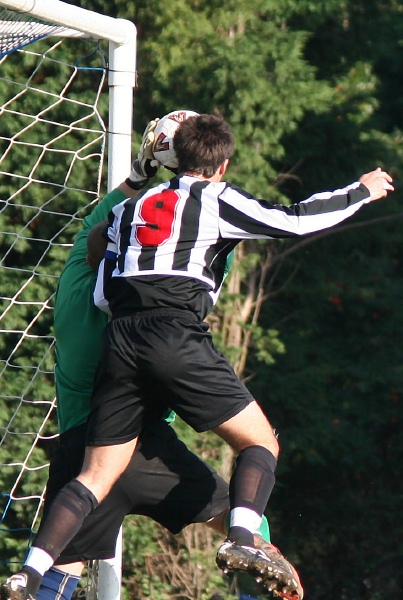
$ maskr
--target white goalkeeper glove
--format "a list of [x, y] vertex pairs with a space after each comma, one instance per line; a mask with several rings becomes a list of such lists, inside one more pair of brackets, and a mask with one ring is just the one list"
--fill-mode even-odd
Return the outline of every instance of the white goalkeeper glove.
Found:
[[125, 183], [131, 188], [135, 190], [142, 189], [157, 172], [160, 165], [158, 161], [154, 157], [152, 150], [155, 138], [154, 131], [159, 119], [157, 118], [150, 121], [145, 129], [137, 158], [133, 163], [131, 172]]

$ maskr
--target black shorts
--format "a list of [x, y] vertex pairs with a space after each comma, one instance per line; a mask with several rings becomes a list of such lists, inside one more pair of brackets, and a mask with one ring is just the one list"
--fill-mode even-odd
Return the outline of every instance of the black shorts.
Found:
[[214, 346], [207, 324], [200, 322], [192, 312], [172, 309], [157, 309], [132, 316], [116, 318], [109, 323], [104, 332], [99, 366], [97, 370], [88, 427], [87, 444], [96, 446], [125, 443], [139, 435], [144, 422], [149, 419], [157, 419], [170, 407], [197, 432], [213, 429], [237, 414], [254, 399], [239, 379], [226, 359]]
[[[229, 506], [228, 485], [215, 471], [196, 456], [178, 438], [171, 425], [163, 421], [146, 429], [141, 436], [139, 447], [128, 467], [105, 500], [86, 518], [80, 531], [65, 549], [55, 564], [62, 564], [84, 560], [110, 558], [114, 556], [117, 537], [124, 518], [127, 514], [143, 515], [151, 518], [175, 534], [191, 523], [204, 522], [221, 513]], [[84, 454], [85, 436], [85, 425], [70, 430], [61, 436], [61, 443], [51, 462], [44, 511], [48, 509], [56, 492], [80, 472]]]

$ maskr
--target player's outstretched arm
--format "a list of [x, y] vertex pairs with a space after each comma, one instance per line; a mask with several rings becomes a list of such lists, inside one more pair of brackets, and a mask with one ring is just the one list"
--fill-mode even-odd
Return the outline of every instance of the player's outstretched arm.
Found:
[[373, 201], [386, 197], [389, 191], [394, 191], [394, 188], [392, 184], [393, 178], [379, 167], [377, 169], [361, 176], [359, 181], [365, 185], [369, 191], [371, 196], [371, 201]]

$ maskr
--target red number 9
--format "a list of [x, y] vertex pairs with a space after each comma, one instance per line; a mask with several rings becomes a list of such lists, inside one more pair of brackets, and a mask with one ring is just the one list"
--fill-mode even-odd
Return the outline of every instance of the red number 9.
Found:
[[166, 190], [162, 192], [148, 197], [142, 200], [139, 212], [139, 216], [143, 219], [144, 223], [137, 226], [136, 233], [136, 238], [142, 246], [158, 246], [167, 240], [172, 236], [177, 204], [178, 204], [180, 196], [176, 190]]

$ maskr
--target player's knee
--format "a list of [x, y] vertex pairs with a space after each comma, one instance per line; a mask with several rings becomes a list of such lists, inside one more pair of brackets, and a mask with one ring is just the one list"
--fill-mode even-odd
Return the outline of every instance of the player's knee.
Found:
[[277, 460], [280, 452], [280, 447], [277, 436], [274, 429], [270, 428], [265, 436], [261, 437], [256, 441], [254, 445], [258, 445], [270, 451]]
[[257, 423], [255, 428], [251, 430], [251, 439], [250, 437], [252, 443], [247, 445], [258, 445], [263, 447], [271, 452], [277, 460], [280, 452], [280, 447], [276, 431], [268, 420], [264, 415], [258, 426], [258, 424]]
[[280, 452], [280, 447], [277, 436], [275, 434], [274, 430], [272, 430], [273, 435], [270, 437], [270, 441], [268, 445], [267, 444], [267, 449], [274, 455], [276, 459], [278, 459]]

